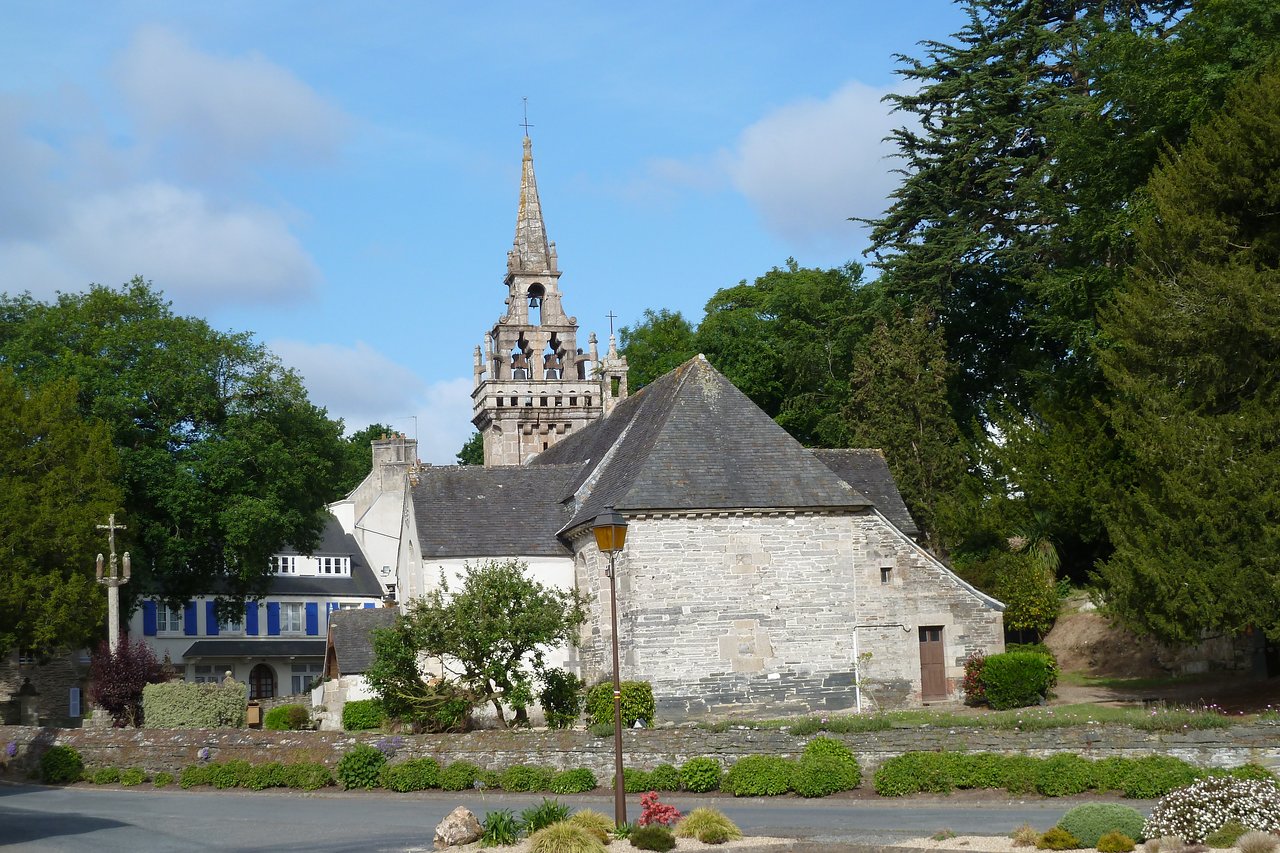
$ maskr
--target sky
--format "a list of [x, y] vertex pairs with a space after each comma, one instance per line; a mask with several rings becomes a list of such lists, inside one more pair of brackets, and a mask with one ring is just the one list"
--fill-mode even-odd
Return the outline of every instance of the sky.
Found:
[[557, 242], [565, 309], [606, 346], [610, 325], [634, 325], [648, 308], [677, 310], [696, 323], [713, 293], [794, 259], [803, 266], [828, 268], [864, 259], [868, 232], [848, 217], [878, 215], [898, 180], [886, 135], [904, 120], [880, 100], [903, 87], [895, 54], [922, 56], [921, 41], [946, 39], [963, 25], [962, 10], [951, 2], [920, 0], [561, 2], [65, 2], [0, 1], [0, 291], [41, 297], [146, 277], [185, 315], [200, 316], [224, 331], [250, 331], [303, 377], [312, 400], [353, 431], [380, 422], [418, 439], [423, 461], [448, 465], [471, 432], [472, 351], [503, 311], [505, 262], [514, 235], [525, 107], [548, 238]]

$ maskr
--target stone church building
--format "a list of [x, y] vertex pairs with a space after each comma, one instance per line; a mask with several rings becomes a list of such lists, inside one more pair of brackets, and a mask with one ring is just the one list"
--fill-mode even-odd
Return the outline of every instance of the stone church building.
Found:
[[700, 356], [632, 394], [613, 338], [601, 359], [594, 335], [579, 348], [577, 321], [565, 311], [555, 246], [547, 238], [526, 136], [515, 242], [507, 258], [505, 310], [474, 353], [474, 423], [484, 439], [484, 466], [421, 466], [413, 442], [400, 436], [374, 443], [375, 470], [334, 512], [376, 563], [392, 564], [400, 603], [434, 588], [441, 574], [454, 575], [470, 560], [520, 558], [541, 582], [582, 590], [593, 602], [580, 647], [556, 650], [547, 662], [573, 669], [592, 683], [612, 676], [608, 560], [595, 546], [591, 522], [609, 506], [628, 519], [627, 545], [616, 557], [621, 677], [652, 682], [661, 720], [898, 707], [958, 699], [964, 659], [971, 653], [1003, 650], [1002, 605], [961, 580], [916, 543], [914, 525], [878, 450], [806, 450]]

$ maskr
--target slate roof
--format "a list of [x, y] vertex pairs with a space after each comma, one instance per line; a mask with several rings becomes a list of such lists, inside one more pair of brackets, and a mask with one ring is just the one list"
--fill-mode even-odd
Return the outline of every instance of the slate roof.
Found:
[[336, 657], [339, 674], [344, 675], [365, 673], [373, 660], [372, 633], [375, 629], [392, 627], [395, 623], [398, 612], [395, 608], [363, 608], [337, 611], [331, 614], [329, 621], [329, 646]]
[[697, 356], [620, 403], [611, 415], [539, 454], [527, 467], [534, 470], [549, 464], [581, 465], [574, 487], [589, 486], [562, 529], [567, 530], [592, 519], [610, 504], [620, 510], [793, 509], [851, 509], [869, 506], [872, 502], [849, 486], [794, 439], [702, 357]]
[[325, 641], [313, 639], [246, 639], [208, 640], [195, 641], [182, 655], [183, 659], [221, 657], [303, 657], [322, 658], [325, 653]]
[[572, 484], [578, 479], [580, 464], [563, 465], [486, 467], [477, 466], [424, 467], [411, 491], [416, 520], [420, 552], [424, 558], [508, 556], [571, 556], [570, 550], [556, 535], [569, 519], [564, 499], [572, 493]]
[[330, 517], [327, 521], [320, 541], [310, 555], [306, 555], [287, 545], [280, 550], [280, 554], [296, 554], [302, 556], [338, 556], [349, 557], [351, 562], [350, 576], [323, 575], [317, 576], [275, 575], [271, 577], [268, 593], [275, 595], [313, 595], [356, 596], [382, 598], [383, 590], [373, 570], [367, 563], [354, 537], [344, 531], [336, 518]]
[[919, 531], [904, 502], [881, 451], [877, 449], [812, 449], [812, 453], [850, 486], [870, 499], [874, 506], [902, 532], [914, 538], [919, 536]]

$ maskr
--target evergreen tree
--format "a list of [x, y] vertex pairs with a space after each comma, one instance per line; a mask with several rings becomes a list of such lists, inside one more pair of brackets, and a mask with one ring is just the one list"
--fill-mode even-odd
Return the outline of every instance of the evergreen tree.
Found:
[[1180, 152], [1167, 154], [1147, 187], [1145, 214], [1136, 235], [1139, 255], [1122, 291], [1101, 319], [1109, 344], [1101, 360], [1115, 397], [1108, 411], [1130, 461], [1127, 484], [1107, 509], [1107, 524], [1116, 551], [1099, 573], [1109, 609], [1133, 627], [1171, 641], [1194, 642], [1206, 632], [1239, 633], [1254, 627], [1280, 638], [1280, 445], [1280, 201], [1280, 62], [1235, 90], [1220, 114], [1199, 128]]
[[620, 352], [628, 359], [628, 388], [633, 393], [683, 363], [697, 354], [694, 327], [677, 311], [645, 309], [642, 321], [632, 326], [624, 326], [619, 329]]
[[456, 460], [459, 465], [484, 465], [484, 451], [483, 436], [477, 431], [470, 436], [456, 455]]

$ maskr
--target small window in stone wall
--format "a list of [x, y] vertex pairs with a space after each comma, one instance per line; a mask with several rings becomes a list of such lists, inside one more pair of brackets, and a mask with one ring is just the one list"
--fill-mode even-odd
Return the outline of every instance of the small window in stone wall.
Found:
[[888, 585], [892, 583], [893, 579], [893, 567], [889, 566], [880, 567], [880, 580], [883, 585]]

